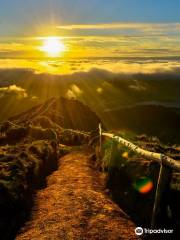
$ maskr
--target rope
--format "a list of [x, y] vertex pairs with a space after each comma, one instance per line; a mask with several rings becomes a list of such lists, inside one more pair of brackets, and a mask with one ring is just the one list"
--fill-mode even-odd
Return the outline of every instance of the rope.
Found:
[[180, 171], [180, 162], [173, 159], [168, 156], [165, 155], [160, 153], [152, 152], [143, 149], [128, 141], [119, 136], [114, 135], [114, 134], [103, 132], [102, 131], [101, 125], [99, 125], [99, 133], [101, 133], [101, 135], [107, 137], [114, 139], [118, 142], [124, 145], [133, 151], [145, 157], [150, 160], [157, 162], [178, 171], [179, 173]]

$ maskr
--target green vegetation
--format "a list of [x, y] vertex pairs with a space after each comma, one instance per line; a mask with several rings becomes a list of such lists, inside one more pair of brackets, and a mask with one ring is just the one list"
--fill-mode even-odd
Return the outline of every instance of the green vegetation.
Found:
[[[57, 147], [55, 143], [42, 140], [43, 141], [35, 141], [31, 143], [24, 144], [22, 143], [14, 145], [7, 145], [0, 147], [0, 210], [1, 214], [0, 219], [0, 231], [2, 235], [4, 230], [5, 231], [7, 227], [11, 228], [10, 224], [12, 219], [16, 216], [17, 212], [21, 217], [21, 214], [28, 205], [31, 204], [32, 196], [32, 191], [43, 183], [45, 176], [49, 174], [52, 170], [56, 169], [59, 152], [57, 151]], [[6, 223], [5, 219], [9, 219]], [[16, 222], [18, 219], [15, 219]], [[61, 155], [61, 149], [60, 152]]]
[[[4, 201], [1, 201], [0, 208], [3, 208], [6, 204], [8, 207], [8, 202], [14, 202], [14, 204], [18, 203], [23, 200], [25, 194], [28, 189], [32, 187], [33, 184], [43, 178], [47, 174], [48, 170], [55, 168], [56, 161], [58, 156], [56, 150], [52, 144], [44, 141], [37, 141], [30, 144], [23, 144], [16, 146], [7, 146], [0, 148], [0, 187], [1, 191]], [[3, 196], [5, 193], [8, 199]]]
[[118, 150], [118, 145], [117, 141], [110, 139], [103, 144], [103, 153], [104, 151], [102, 162], [103, 169], [109, 169], [113, 167], [118, 166], [122, 164], [124, 164], [123, 158], [121, 158], [121, 156]]
[[118, 169], [123, 167], [129, 162], [126, 160], [133, 158], [138, 157], [137, 154], [130, 150], [125, 146], [124, 146], [116, 141], [117, 140], [110, 139], [106, 139], [102, 147], [102, 156], [103, 154], [102, 161], [102, 168], [105, 169], [109, 170], [112, 168], [118, 168]]
[[171, 188], [177, 191], [180, 191], [180, 173], [174, 173], [173, 176], [171, 183]]
[[89, 134], [87, 133], [75, 131], [69, 129], [66, 129], [62, 130], [59, 134], [59, 140], [61, 144], [69, 145], [74, 146], [81, 145], [87, 143], [89, 140]]
[[55, 123], [52, 122], [52, 120], [45, 116], [40, 116], [36, 118], [32, 121], [32, 123], [33, 125], [42, 127], [43, 128], [53, 128], [55, 124]]
[[42, 127], [30, 126], [28, 130], [29, 132], [29, 136], [34, 139], [39, 140], [52, 140], [56, 141], [58, 140], [57, 137], [56, 131], [51, 128], [49, 128], [43, 129]]
[[135, 132], [125, 129], [120, 131], [119, 131], [115, 134], [118, 134], [116, 135], [126, 139], [127, 140], [131, 141], [135, 141], [136, 137], [137, 136]]

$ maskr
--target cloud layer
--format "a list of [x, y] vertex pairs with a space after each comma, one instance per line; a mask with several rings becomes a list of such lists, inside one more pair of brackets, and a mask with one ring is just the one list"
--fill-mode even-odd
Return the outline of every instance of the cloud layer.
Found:
[[108, 30], [119, 30], [119, 31], [123, 30], [130, 31], [130, 32], [128, 32], [132, 34], [134, 32], [131, 32], [132, 31], [139, 33], [147, 34], [151, 33], [160, 35], [161, 34], [167, 34], [174, 32], [179, 33], [180, 29], [180, 23], [148, 23], [122, 22], [118, 22], [114, 23], [107, 23], [93, 24], [89, 24], [69, 25], [61, 25], [56, 27], [59, 29], [72, 31], [70, 30], [103, 30], [101, 31]]
[[28, 95], [25, 89], [22, 88], [17, 86], [14, 84], [15, 85], [11, 85], [7, 87], [1, 87], [0, 90], [0, 98], [4, 97], [13, 96], [14, 96], [20, 99], [21, 98], [27, 98], [28, 96]]
[[89, 58], [68, 60], [55, 59], [57, 60], [41, 60], [33, 59], [35, 60], [27, 59], [0, 59], [0, 69], [24, 69], [29, 71], [33, 71], [37, 73], [49, 73], [55, 75], [67, 75], [75, 73], [84, 72], [88, 72], [92, 69], [100, 69], [109, 71], [115, 73], [133, 74], [136, 73], [149, 73], [164, 72], [166, 73], [175, 71], [177, 72], [180, 68], [180, 58], [176, 57], [152, 58], [137, 58]]

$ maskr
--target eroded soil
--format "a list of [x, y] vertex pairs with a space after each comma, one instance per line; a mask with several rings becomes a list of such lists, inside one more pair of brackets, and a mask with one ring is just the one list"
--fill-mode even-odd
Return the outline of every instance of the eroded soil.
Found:
[[119, 240], [117, 239], [130, 240], [137, 239], [134, 233], [135, 226], [131, 219], [107, 196], [105, 189], [105, 184], [103, 176], [95, 169], [93, 160], [90, 159], [90, 153], [87, 151], [77, 151], [69, 154], [59, 160], [59, 169], [47, 178], [47, 187], [38, 191], [35, 196], [35, 202], [29, 219], [17, 235], [16, 240], [57, 240], [81, 240], [85, 239], [100, 240]]

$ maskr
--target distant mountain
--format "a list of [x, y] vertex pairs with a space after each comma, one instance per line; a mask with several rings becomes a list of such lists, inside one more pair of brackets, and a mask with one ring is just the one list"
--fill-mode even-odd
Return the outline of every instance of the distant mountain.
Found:
[[99, 118], [89, 107], [82, 103], [77, 100], [70, 100], [62, 97], [60, 98], [52, 98], [44, 103], [34, 107], [29, 110], [10, 118], [9, 120], [16, 124], [21, 125], [27, 124], [28, 123], [35, 122], [37, 118], [42, 117], [46, 117], [63, 128], [66, 128], [78, 130], [88, 131], [97, 129], [98, 125], [101, 121]]
[[56, 124], [63, 128], [68, 129], [66, 128], [84, 131], [89, 131], [97, 129], [99, 122], [103, 121], [103, 124], [107, 129], [114, 130], [126, 129], [131, 130], [139, 134], [146, 134], [151, 136], [155, 136], [159, 137], [162, 141], [169, 142], [180, 143], [180, 135], [177, 133], [180, 132], [180, 109], [175, 107], [168, 106], [145, 102], [145, 103], [130, 105], [129, 106], [103, 110], [98, 112], [98, 115], [93, 111], [88, 106], [81, 102], [77, 100], [69, 99], [61, 97], [62, 98], [52, 98], [48, 100], [43, 103], [29, 109], [29, 110], [8, 119], [18, 125], [27, 125], [27, 123], [35, 123], [38, 118], [42, 117], [46, 117]]
[[180, 109], [178, 108], [167, 107], [158, 105], [150, 105], [144, 104], [146, 105], [136, 105], [115, 110], [109, 110], [105, 111], [100, 115], [109, 129], [129, 129], [134, 131], [138, 133], [145, 133], [152, 136], [156, 136], [163, 140], [167, 142], [180, 142]]

